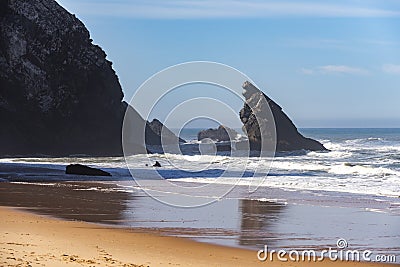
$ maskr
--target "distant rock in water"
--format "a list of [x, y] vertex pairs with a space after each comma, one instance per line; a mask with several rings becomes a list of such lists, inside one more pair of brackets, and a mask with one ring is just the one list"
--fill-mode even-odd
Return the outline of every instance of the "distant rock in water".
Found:
[[[260, 150], [262, 140], [270, 138], [273, 134], [271, 127], [264, 127], [264, 132], [261, 133], [258, 122], [263, 123], [267, 125], [271, 125], [267, 117], [266, 110], [268, 110], [268, 106], [272, 113], [273, 118], [275, 122], [276, 132], [276, 151], [287, 151], [302, 150], [321, 151], [326, 149], [322, 144], [315, 140], [305, 137], [299, 133], [296, 127], [286, 114], [282, 110], [282, 108], [252, 84], [247, 81], [242, 86], [244, 90], [243, 94], [246, 100], [244, 107], [240, 112], [240, 118], [243, 124], [243, 129], [247, 134], [249, 141], [251, 150]], [[263, 95], [266, 101], [261, 101]], [[257, 112], [259, 114], [254, 114], [253, 112]]]
[[157, 160], [153, 166], [154, 167], [161, 167], [161, 165]]
[[201, 141], [202, 139], [209, 138], [212, 140], [217, 141], [229, 141], [233, 140], [237, 137], [238, 133], [234, 130], [228, 127], [221, 125], [216, 129], [214, 129], [210, 128], [206, 130], [203, 130], [198, 133], [198, 141]]
[[105, 171], [98, 169], [94, 168], [79, 164], [71, 164], [66, 167], [66, 174], [84, 175], [93, 176], [111, 176], [111, 174]]
[[[129, 153], [145, 153], [143, 130], [147, 123], [135, 110], [123, 101], [123, 93], [118, 78], [112, 67], [112, 63], [106, 59], [106, 53], [97, 45], [93, 44], [88, 31], [82, 22], [63, 8], [54, 0], [9, 0], [0, 2], [0, 155], [36, 155], [67, 156], [72, 154], [99, 155], [122, 155], [122, 137], [121, 130], [125, 112], [132, 118], [130, 125], [137, 129], [129, 142], [133, 147], [129, 149]], [[147, 139], [153, 143], [161, 138], [151, 130], [146, 131]]]
[[[147, 127], [148, 126], [145, 131], [150, 130], [160, 137], [163, 135], [162, 139], [163, 139], [164, 144], [181, 143], [185, 143], [187, 142], [183, 139], [178, 137], [170, 130], [165, 126], [157, 119], [153, 119], [152, 121], [147, 123]], [[161, 143], [161, 138], [153, 138], [151, 139], [149, 134], [146, 134], [146, 144], [151, 145], [160, 145]]]

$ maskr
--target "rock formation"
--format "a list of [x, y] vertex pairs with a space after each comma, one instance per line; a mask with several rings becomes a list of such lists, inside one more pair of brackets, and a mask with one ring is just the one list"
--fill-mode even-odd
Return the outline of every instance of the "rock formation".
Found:
[[[177, 137], [174, 133], [165, 126], [157, 119], [153, 119], [152, 121], [147, 123], [148, 128], [145, 129], [153, 132], [158, 136], [164, 135], [163, 136], [162, 138], [163, 144], [169, 145], [167, 144], [180, 143], [186, 143], [186, 141], [181, 138]], [[146, 144], [151, 145], [161, 145], [161, 138], [156, 139], [156, 138], [151, 139], [149, 135], [146, 135]]]
[[229, 141], [233, 140], [237, 137], [238, 133], [234, 130], [222, 125], [221, 125], [216, 129], [214, 129], [210, 128], [206, 130], [203, 130], [198, 133], [198, 141], [201, 141], [202, 139], [209, 138], [212, 140], [217, 141]]
[[[243, 129], [247, 134], [249, 141], [251, 150], [260, 150], [262, 142], [267, 142], [274, 139], [276, 144], [276, 151], [313, 150], [311, 151], [326, 150], [326, 149], [322, 144], [315, 140], [307, 138], [300, 134], [294, 124], [282, 110], [282, 108], [252, 84], [247, 81], [242, 86], [244, 90], [243, 94], [246, 100], [244, 107], [240, 112], [240, 118], [243, 123]], [[271, 118], [268, 117], [272, 114], [274, 123], [272, 122]], [[262, 123], [264, 127], [260, 127], [258, 123]], [[274, 132], [274, 125], [275, 123], [276, 133], [276, 136]], [[264, 129], [261, 132], [260, 128]]]
[[157, 160], [153, 166], [154, 167], [161, 167], [161, 165]]
[[[67, 156], [73, 154], [102, 155], [122, 155], [121, 136], [121, 129], [125, 112], [134, 113], [132, 125], [138, 129], [146, 127], [146, 123], [135, 110], [122, 101], [123, 93], [117, 76], [112, 68], [112, 63], [106, 59], [106, 53], [97, 45], [93, 44], [88, 31], [81, 21], [64, 9], [55, 0], [1, 0], [0, 6], [0, 155], [36, 155]], [[133, 138], [132, 144], [135, 148], [132, 152], [145, 152], [143, 135]], [[150, 130], [146, 130], [147, 139], [152, 142], [159, 140], [159, 136]]]

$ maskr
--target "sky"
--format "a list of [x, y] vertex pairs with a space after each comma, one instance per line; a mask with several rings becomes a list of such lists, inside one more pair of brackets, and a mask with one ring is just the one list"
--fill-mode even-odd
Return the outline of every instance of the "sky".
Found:
[[[271, 1], [249, 0], [223, 0], [217, 1], [203, 0], [116, 0], [112, 1], [98, 0], [57, 0], [61, 5], [81, 19], [91, 33], [91, 38], [105, 50], [108, 59], [112, 61], [124, 91], [125, 99], [129, 102], [135, 92], [149, 77], [170, 66], [190, 61], [211, 61], [229, 65], [245, 74], [259, 86], [261, 90], [278, 103], [298, 127], [400, 127], [400, 0], [338, 0], [334, 1], [296, 0]], [[208, 96], [230, 104], [233, 110], [239, 112], [243, 103], [209, 86], [194, 85], [189, 89], [176, 93], [176, 97], [166, 97], [153, 115], [159, 117], [185, 99]], [[223, 118], [229, 126], [240, 127], [237, 116]]]

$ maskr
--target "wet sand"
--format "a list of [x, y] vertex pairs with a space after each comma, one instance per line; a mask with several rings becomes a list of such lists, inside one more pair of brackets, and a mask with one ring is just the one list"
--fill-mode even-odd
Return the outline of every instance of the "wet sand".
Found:
[[275, 261], [260, 262], [257, 258], [255, 251], [196, 242], [182, 238], [161, 236], [150, 233], [140, 233], [125, 229], [118, 229], [82, 222], [56, 219], [6, 207], [0, 207], [0, 266], [7, 266], [153, 266], [311, 266], [386, 266], [382, 264], [345, 262], [334, 262], [327, 260], [320, 262], [281, 262]]
[[153, 199], [140, 190], [132, 188], [133, 183], [82, 181], [57, 182], [0, 183], [0, 206], [19, 207], [32, 212], [67, 220], [75, 220], [108, 225], [121, 228], [130, 228], [136, 231], [155, 233], [168, 236], [183, 237], [208, 243], [254, 250], [262, 249], [266, 244], [272, 249], [298, 250], [313, 249], [320, 251], [331, 247], [335, 249], [338, 238], [345, 238], [349, 244], [349, 249], [370, 250], [376, 255], [397, 255], [397, 260], [400, 260], [399, 237], [400, 216], [379, 212], [371, 212], [360, 208], [340, 207], [327, 207], [316, 205], [297, 205], [247, 199], [224, 199], [211, 205], [191, 209], [168, 206]]

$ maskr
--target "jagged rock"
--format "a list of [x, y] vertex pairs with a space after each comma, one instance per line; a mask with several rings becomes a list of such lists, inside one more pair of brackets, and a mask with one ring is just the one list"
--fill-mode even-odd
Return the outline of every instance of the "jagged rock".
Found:
[[[327, 150], [322, 144], [315, 140], [307, 138], [300, 134], [294, 124], [282, 110], [282, 108], [252, 84], [247, 81], [242, 86], [244, 90], [243, 94], [246, 99], [244, 107], [240, 112], [240, 118], [243, 123], [243, 131], [246, 132], [249, 140], [251, 150], [260, 150], [263, 142], [267, 143], [271, 140], [275, 140], [276, 146], [276, 151], [313, 150], [311, 151]], [[272, 119], [268, 117], [272, 115], [274, 120], [276, 131], [276, 136], [275, 134]], [[263, 127], [259, 127], [259, 123], [263, 123]], [[261, 133], [260, 128], [263, 129]]]
[[[153, 119], [152, 121], [147, 123], [148, 128], [146, 128], [146, 132], [147, 130], [154, 132], [157, 136], [161, 137], [161, 135], [163, 135], [162, 139], [163, 143], [167, 145], [170, 144], [182, 143], [186, 143], [187, 142], [183, 139], [178, 137], [170, 130], [165, 126], [157, 119]], [[160, 145], [161, 143], [161, 138], [150, 138], [150, 134], [146, 133], [146, 144], [151, 145]]]
[[91, 176], [111, 176], [111, 174], [105, 171], [95, 168], [94, 168], [79, 164], [71, 164], [66, 167], [66, 174], [86, 175]]
[[157, 160], [153, 166], [154, 167], [161, 167], [161, 165]]
[[[140, 130], [140, 134], [131, 136], [129, 143], [133, 146], [128, 151], [132, 153], [145, 153], [143, 132], [147, 122], [132, 108], [127, 103], [122, 102], [123, 94], [118, 78], [112, 67], [112, 63], [106, 59], [106, 53], [97, 45], [93, 44], [88, 31], [82, 22], [63, 8], [55, 0], [0, 0], [0, 155], [36, 155], [67, 156], [73, 154], [100, 155], [122, 155], [121, 130], [125, 113], [134, 115], [128, 117], [135, 118], [128, 124]], [[149, 129], [146, 133], [150, 142], [155, 142], [161, 138]]]
[[216, 129], [210, 128], [206, 130], [203, 130], [198, 133], [198, 141], [201, 141], [202, 139], [209, 138], [212, 140], [217, 141], [229, 141], [233, 140], [237, 137], [238, 133], [234, 130], [228, 127], [221, 125]]

